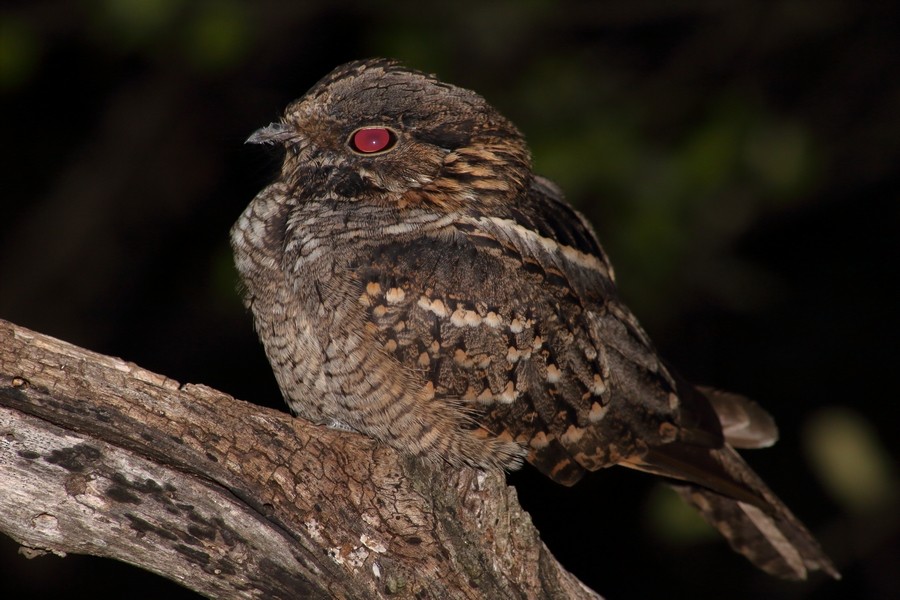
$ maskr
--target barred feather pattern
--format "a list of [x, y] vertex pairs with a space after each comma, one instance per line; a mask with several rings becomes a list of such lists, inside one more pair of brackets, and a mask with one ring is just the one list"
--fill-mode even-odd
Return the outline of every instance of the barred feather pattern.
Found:
[[[532, 173], [530, 153], [519, 130], [478, 95], [390, 61], [378, 59], [340, 66], [289, 107], [281, 120], [255, 132], [249, 141], [283, 146], [286, 158], [278, 179], [258, 194], [232, 228], [232, 246], [255, 325], [287, 404], [300, 418], [362, 433], [407, 453], [460, 466], [515, 469], [525, 460], [559, 483], [572, 486], [587, 473], [617, 464], [677, 480], [681, 494], [725, 534], [734, 547], [767, 571], [787, 578], [805, 578], [808, 570], [836, 571], [810, 534], [728, 445], [730, 435], [740, 447], [759, 447], [774, 442], [774, 423], [760, 407], [734, 394], [708, 392], [691, 386], [662, 362], [639, 322], [617, 296], [613, 269], [588, 222], [570, 206], [554, 183]], [[369, 155], [352, 146], [353, 133], [364, 126], [388, 129], [393, 144]]]

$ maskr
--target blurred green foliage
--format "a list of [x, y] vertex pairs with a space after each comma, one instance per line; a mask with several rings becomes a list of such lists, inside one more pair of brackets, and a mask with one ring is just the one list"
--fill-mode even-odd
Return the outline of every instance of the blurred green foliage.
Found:
[[121, 50], [130, 50], [156, 44], [168, 37], [168, 33], [176, 26], [179, 14], [187, 2], [183, 0], [95, 0], [91, 5], [91, 17], [102, 34], [109, 37], [114, 47]]
[[250, 47], [250, 36], [253, 29], [249, 5], [239, 0], [95, 0], [89, 3], [89, 20], [93, 25], [93, 34], [116, 52], [131, 53], [135, 52], [167, 58], [186, 65], [201, 73], [215, 72], [234, 67], [247, 57]]
[[896, 466], [889, 454], [878, 438], [874, 428], [868, 419], [849, 407], [833, 407], [823, 409], [811, 415], [805, 424], [803, 432], [804, 446], [813, 466], [832, 497], [850, 513], [873, 513], [886, 509], [896, 509], [900, 501], [900, 482], [897, 477]]
[[206, 0], [197, 4], [193, 18], [189, 23], [185, 35], [185, 44], [189, 57], [200, 69], [218, 71], [235, 65], [246, 57], [249, 49], [251, 25], [248, 21], [249, 16], [245, 5], [234, 0]]
[[13, 90], [23, 85], [30, 79], [38, 65], [41, 49], [40, 41], [30, 23], [18, 18], [0, 13], [0, 92]]
[[697, 511], [684, 502], [678, 494], [668, 486], [661, 484], [657, 484], [653, 488], [647, 500], [645, 525], [652, 538], [661, 540], [674, 546], [689, 546], [695, 544], [712, 542], [721, 543], [722, 539], [716, 530], [706, 523]]

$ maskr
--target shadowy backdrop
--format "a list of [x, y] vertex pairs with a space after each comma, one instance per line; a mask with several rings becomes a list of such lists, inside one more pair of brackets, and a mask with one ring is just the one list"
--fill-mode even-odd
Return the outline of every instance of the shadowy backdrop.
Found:
[[[623, 294], [667, 358], [693, 380], [741, 392], [758, 400], [776, 416], [783, 436], [777, 447], [749, 454], [749, 461], [819, 537], [846, 577], [841, 582], [779, 583], [752, 568], [647, 476], [613, 468], [566, 490], [526, 469], [509, 477], [552, 551], [570, 570], [607, 598], [876, 599], [900, 597], [900, 533], [896, 380], [900, 260], [900, 3], [839, 0], [596, 3], [541, 0], [493, 2], [297, 2], [217, 0], [5, 1], [0, 9], [0, 218], [0, 317], [103, 353], [116, 355], [184, 382], [205, 383], [261, 405], [282, 406], [279, 392], [237, 294], [228, 238], [228, 227], [281, 163], [278, 151], [242, 144], [251, 131], [277, 118], [282, 109], [340, 62], [385, 55], [479, 92], [519, 125], [532, 144], [537, 171], [556, 180], [593, 223], [615, 264]], [[83, 557], [24, 559], [8, 537], [0, 539], [0, 594], [7, 598], [194, 598], [184, 588], [119, 563]]]

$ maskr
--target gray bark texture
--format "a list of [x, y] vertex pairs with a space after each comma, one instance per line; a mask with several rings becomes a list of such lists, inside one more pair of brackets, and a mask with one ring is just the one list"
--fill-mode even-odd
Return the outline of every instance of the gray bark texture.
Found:
[[20, 543], [24, 555], [79, 553], [118, 559], [169, 578], [205, 596], [219, 598], [600, 598], [559, 565], [544, 545], [502, 474], [456, 469], [407, 458], [364, 437], [315, 426], [281, 412], [252, 405], [205, 386], [180, 383], [116, 358], [97, 354], [0, 320], [0, 531]]

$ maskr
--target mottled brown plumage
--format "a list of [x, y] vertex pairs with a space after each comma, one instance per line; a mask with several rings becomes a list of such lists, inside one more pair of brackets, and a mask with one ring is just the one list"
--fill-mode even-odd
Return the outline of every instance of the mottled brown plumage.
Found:
[[[811, 569], [838, 575], [809, 533], [740, 458], [732, 447], [760, 447], [774, 443], [777, 433], [770, 417], [757, 405], [735, 395], [692, 387], [663, 364], [637, 320], [617, 296], [612, 267], [586, 220], [566, 203], [556, 185], [532, 173], [530, 153], [519, 130], [476, 94], [386, 60], [370, 60], [340, 66], [287, 108], [282, 120], [256, 132], [248, 141], [281, 145], [287, 150], [280, 177], [254, 199], [232, 229], [232, 245], [258, 332], [286, 400], [295, 414], [312, 421], [364, 433], [407, 453], [460, 465], [513, 469], [526, 460], [558, 482], [571, 486], [587, 472], [617, 464], [665, 476], [737, 549], [769, 573], [803, 579]], [[354, 147], [360, 128], [379, 128], [376, 153]]]

